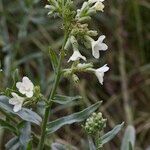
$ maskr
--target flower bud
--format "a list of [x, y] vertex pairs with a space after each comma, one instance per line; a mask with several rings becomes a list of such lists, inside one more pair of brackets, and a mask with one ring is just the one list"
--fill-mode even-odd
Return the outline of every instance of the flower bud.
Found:
[[96, 2], [94, 6], [92, 7], [97, 11], [102, 11], [103, 13], [104, 9], [103, 11], [104, 7], [104, 4], [101, 2]]
[[102, 114], [101, 112], [97, 113], [93, 113], [92, 116], [87, 119], [84, 127], [87, 133], [90, 134], [94, 134], [103, 130], [103, 129], [106, 125], [106, 119], [103, 119]]
[[87, 33], [88, 36], [97, 36], [98, 34], [98, 32], [94, 30], [89, 30]]
[[79, 81], [79, 79], [77, 75], [73, 74], [72, 77], [73, 81], [76, 83], [80, 82]]
[[34, 89], [35, 96], [40, 95], [40, 86], [35, 86]]
[[78, 22], [86, 22], [90, 20], [92, 18], [89, 16], [84, 16], [86, 17], [82, 17], [78, 19]]

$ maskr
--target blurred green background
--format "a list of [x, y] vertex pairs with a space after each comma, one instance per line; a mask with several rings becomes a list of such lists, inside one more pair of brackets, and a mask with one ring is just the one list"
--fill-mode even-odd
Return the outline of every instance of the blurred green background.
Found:
[[[143, 150], [150, 146], [150, 73], [150, 4], [149, 0], [110, 0], [105, 2], [105, 9], [104, 13], [99, 13], [90, 21], [90, 28], [98, 30], [99, 34], [103, 34], [107, 36], [105, 42], [109, 45], [109, 50], [102, 54], [100, 60], [95, 60], [91, 55], [91, 51], [81, 47], [82, 53], [97, 67], [101, 66], [106, 63], [110, 66], [110, 71], [105, 76], [105, 81], [103, 87], [99, 84], [96, 77], [90, 74], [79, 74], [80, 80], [79, 84], [75, 85], [70, 81], [66, 79], [62, 79], [58, 90], [59, 93], [69, 95], [76, 95], [80, 94], [83, 98], [82, 101], [71, 103], [69, 109], [68, 106], [53, 106], [53, 119], [69, 114], [90, 105], [96, 101], [103, 100], [103, 105], [99, 111], [103, 112], [104, 117], [108, 119], [107, 124], [107, 131], [114, 127], [117, 124], [125, 121], [126, 126], [129, 124], [133, 124], [136, 130], [136, 150]], [[54, 74], [47, 54], [49, 45], [58, 52], [59, 49], [62, 43], [63, 33], [61, 29], [62, 24], [59, 18], [49, 17], [47, 15], [47, 10], [43, 8], [48, 1], [40, 0], [0, 0], [0, 68], [2, 68], [4, 72], [0, 74], [0, 91], [3, 91], [7, 87], [11, 87], [12, 83], [12, 75], [16, 68], [18, 68], [20, 76], [27, 75], [36, 85], [40, 84], [43, 94], [48, 95], [52, 86]], [[60, 139], [83, 149], [85, 145], [84, 140], [85, 135], [80, 125], [71, 125], [73, 126], [63, 128], [50, 138]], [[112, 142], [111, 142], [105, 146], [105, 149], [110, 150], [114, 150], [119, 149], [121, 142], [124, 129]], [[6, 141], [7, 137], [1, 134], [0, 142], [2, 148]], [[65, 60], [63, 66], [68, 66], [67, 61], [72, 52], [70, 51]], [[77, 6], [81, 6], [83, 0], [74, 0]]]

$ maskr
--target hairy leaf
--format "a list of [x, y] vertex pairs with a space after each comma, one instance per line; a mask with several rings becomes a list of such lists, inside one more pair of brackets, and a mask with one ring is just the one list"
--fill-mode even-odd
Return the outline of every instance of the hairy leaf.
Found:
[[97, 102], [96, 104], [92, 105], [91, 106], [87, 108], [82, 111], [66, 116], [53, 121], [48, 123], [47, 126], [47, 134], [52, 133], [59, 129], [60, 128], [65, 125], [70, 124], [77, 122], [81, 122], [85, 120], [87, 118], [88, 118], [91, 113], [92, 113], [100, 106], [101, 102]]
[[83, 98], [80, 96], [76, 96], [72, 97], [60, 95], [56, 95], [53, 100], [55, 102], [59, 104], [66, 104], [72, 101], [77, 100]]
[[0, 120], [0, 128], [4, 128], [9, 130], [13, 132], [14, 134], [18, 134], [17, 128], [16, 128], [12, 125], [8, 123], [8, 122], [1, 119]]
[[131, 125], [130, 125], [126, 128], [125, 132], [122, 142], [121, 146], [121, 150], [127, 150], [134, 149], [135, 139], [135, 128]]
[[66, 144], [68, 145], [66, 145], [59, 143], [55, 143], [57, 142], [51, 144], [51, 150], [77, 150], [74, 146], [70, 145]]
[[[18, 148], [20, 144], [19, 145], [19, 141], [18, 137], [14, 136], [16, 137], [14, 137], [8, 141], [5, 145], [5, 149], [8, 150], [15, 150], [16, 149], [17, 150], [17, 148]], [[15, 149], [13, 149], [13, 148], [14, 148]]]
[[19, 139], [22, 149], [25, 150], [27, 149], [27, 146], [31, 138], [31, 126], [30, 122], [26, 122], [25, 121], [24, 126], [21, 130], [20, 133], [21, 131]]
[[40, 125], [40, 124], [42, 120], [42, 119], [38, 114], [34, 112], [29, 109], [25, 108], [23, 108], [18, 112], [14, 112], [13, 110], [13, 106], [9, 104], [9, 98], [5, 96], [0, 96], [0, 108], [3, 109], [8, 112], [16, 115], [23, 119], [23, 120], [28, 121], [34, 123], [38, 125]]
[[51, 148], [53, 150], [66, 150], [66, 149], [65, 145], [58, 143], [52, 143]]
[[88, 137], [89, 147], [90, 150], [96, 150], [96, 148], [94, 144], [93, 139], [90, 137]]
[[56, 71], [56, 69], [58, 65], [58, 61], [57, 56], [55, 52], [56, 51], [54, 51], [50, 48], [49, 47], [49, 52], [50, 58], [52, 65], [54, 71]]
[[101, 141], [103, 145], [104, 144], [108, 142], [114, 138], [122, 128], [124, 124], [124, 122], [120, 124], [115, 126], [113, 129], [101, 137]]
[[[31, 145], [30, 141], [31, 139], [31, 135], [30, 137], [31, 133], [31, 126], [30, 122], [25, 122], [25, 121], [21, 123], [25, 125], [21, 127], [23, 128], [20, 128], [19, 134], [20, 133], [18, 136], [16, 136], [9, 140], [5, 146], [6, 150], [19, 150], [17, 149], [25, 150], [30, 150]], [[30, 142], [30, 146], [29, 144]]]

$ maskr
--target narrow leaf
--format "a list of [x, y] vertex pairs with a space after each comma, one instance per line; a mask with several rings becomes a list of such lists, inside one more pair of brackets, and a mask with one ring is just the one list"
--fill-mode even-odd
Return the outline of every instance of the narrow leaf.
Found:
[[56, 69], [58, 65], [58, 59], [56, 54], [55, 51], [54, 51], [50, 48], [49, 47], [49, 52], [50, 58], [52, 65], [54, 71], [56, 71]]
[[56, 143], [52, 143], [51, 146], [51, 150], [77, 150], [77, 148], [73, 146], [68, 144], [64, 144], [58, 143], [54, 142]]
[[18, 137], [14, 136], [16, 137], [14, 137], [8, 141], [5, 145], [5, 149], [8, 150], [10, 150], [14, 145], [18, 145]]
[[66, 150], [66, 149], [65, 145], [58, 143], [52, 143], [51, 148], [53, 150]]
[[55, 102], [59, 104], [63, 104], [62, 105], [70, 103], [72, 101], [77, 100], [83, 98], [80, 96], [76, 96], [72, 97], [60, 95], [56, 95], [53, 100]]
[[95, 111], [100, 106], [101, 102], [97, 102], [97, 103], [87, 108], [82, 111], [69, 115], [53, 121], [48, 123], [47, 128], [47, 134], [52, 133], [56, 131], [60, 128], [65, 125], [70, 124], [77, 122], [81, 122], [85, 120], [85, 119], [89, 117], [89, 115]]
[[27, 149], [25, 150], [32, 150], [32, 141], [29, 141], [27, 147]]
[[95, 146], [92, 138], [88, 136], [89, 148], [91, 150], [96, 150], [96, 147]]
[[25, 108], [23, 108], [18, 112], [14, 112], [13, 110], [13, 106], [9, 104], [9, 98], [5, 96], [0, 96], [0, 108], [1, 108], [9, 112], [10, 113], [17, 115], [24, 120], [27, 121], [34, 123], [38, 125], [40, 125], [40, 124], [42, 120], [42, 119], [38, 114], [34, 112], [29, 109]]
[[3, 128], [7, 129], [11, 131], [15, 134], [17, 134], [18, 133], [16, 128], [7, 122], [1, 119], [0, 120], [0, 127]]
[[30, 122], [26, 122], [25, 121], [24, 126], [20, 131], [20, 135], [19, 139], [22, 149], [25, 150], [27, 149], [27, 146], [31, 138], [31, 126]]
[[122, 142], [121, 146], [121, 150], [130, 150], [132, 146], [133, 150], [134, 149], [135, 139], [135, 130], [134, 126], [130, 125], [126, 128], [125, 132]]
[[124, 124], [124, 122], [120, 124], [115, 126], [113, 129], [101, 137], [101, 141], [103, 145], [104, 144], [108, 142], [114, 138], [122, 128]]
[[9, 150], [18, 150], [20, 148], [20, 144], [19, 141], [13, 145]]
[[133, 150], [133, 147], [131, 142], [129, 142], [129, 150]]

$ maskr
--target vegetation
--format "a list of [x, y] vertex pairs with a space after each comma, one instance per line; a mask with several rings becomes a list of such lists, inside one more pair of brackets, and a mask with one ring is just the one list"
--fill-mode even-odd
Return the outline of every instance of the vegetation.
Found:
[[[128, 150], [129, 149], [137, 149], [141, 150], [150, 148], [150, 104], [149, 100], [150, 96], [149, 76], [150, 72], [150, 55], [148, 50], [150, 49], [150, 24], [149, 20], [150, 12], [150, 2], [147, 0], [118, 0], [104, 1], [105, 8], [103, 13], [98, 12], [90, 16], [92, 19], [88, 21], [88, 28], [98, 32], [98, 35], [106, 35], [105, 43], [109, 46], [107, 52], [100, 52], [100, 59], [95, 59], [92, 55], [89, 45], [83, 44], [82, 38], [87, 32], [87, 26], [80, 26], [87, 18], [77, 26], [73, 19], [75, 11], [70, 11], [81, 7], [84, 1], [82, 0], [73, 0], [73, 6], [66, 5], [65, 12], [62, 13], [63, 9], [58, 13], [56, 9], [48, 14], [49, 10], [45, 9], [45, 5], [52, 4], [53, 0], [46, 1], [34, 0], [17, 0], [13, 1], [9, 0], [0, 0], [0, 117], [0, 123], [1, 127], [0, 134], [0, 149], [16, 149], [22, 145], [24, 149], [37, 149], [37, 144], [42, 143], [38, 148], [42, 150], [43, 146], [46, 149], [88, 149], [92, 150], [101, 148], [109, 150], [114, 149]], [[8, 104], [12, 92], [16, 92], [16, 83], [22, 80], [23, 76], [27, 76], [34, 83], [34, 97], [32, 101], [27, 99], [26, 103], [20, 112], [14, 112], [12, 105]], [[79, 31], [75, 30], [72, 34], [77, 38], [81, 37], [78, 45], [73, 38], [75, 49], [77, 45], [82, 55], [86, 57], [88, 66], [81, 71], [80, 68], [73, 70], [74, 75], [70, 77], [70, 63], [67, 62], [72, 54], [72, 49], [67, 50], [66, 45], [67, 40], [68, 32], [72, 29], [79, 29]], [[100, 85], [97, 78], [87, 69], [97, 68], [107, 63], [110, 69], [106, 74], [104, 78], [104, 84]], [[62, 52], [63, 60], [60, 65], [69, 70], [63, 70], [65, 78], [60, 78], [59, 86], [56, 79], [57, 90], [53, 83], [59, 68], [56, 56], [59, 57], [59, 49], [66, 49], [66, 55]], [[50, 117], [47, 116], [50, 121], [42, 134], [40, 129], [44, 114], [45, 104], [48, 105], [47, 113], [50, 109]], [[94, 119], [89, 123], [88, 117], [93, 117], [94, 115], [102, 121], [100, 122]], [[97, 128], [100, 133], [95, 137], [91, 136], [91, 130], [93, 134]], [[47, 97], [50, 97], [51, 103], [47, 102]], [[41, 139], [46, 136], [45, 144]], [[96, 127], [95, 123], [100, 124], [99, 128]], [[85, 32], [79, 32], [82, 28]], [[92, 130], [88, 127], [92, 125]], [[45, 135], [47, 131], [50, 135]], [[93, 32], [94, 37], [97, 33]], [[64, 16], [60, 16], [61, 12]], [[28, 109], [32, 106], [32, 110]], [[63, 3], [63, 0], [58, 1]]]

